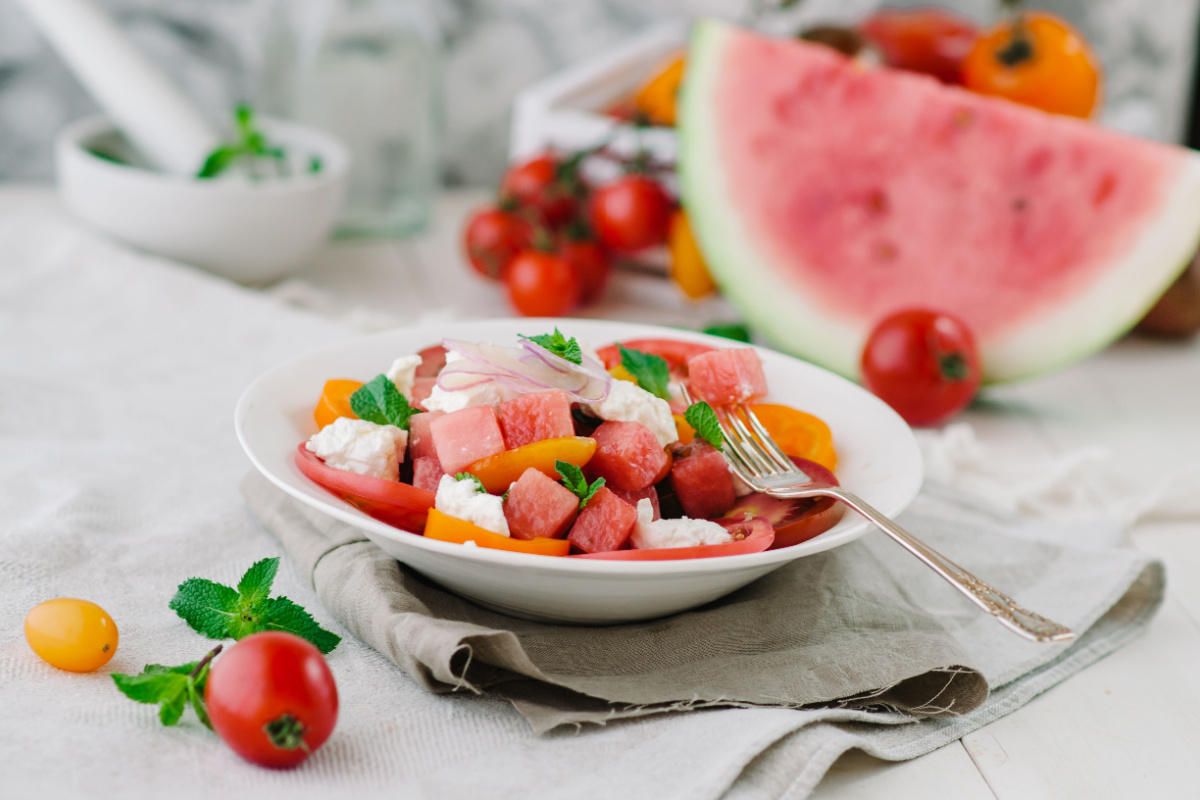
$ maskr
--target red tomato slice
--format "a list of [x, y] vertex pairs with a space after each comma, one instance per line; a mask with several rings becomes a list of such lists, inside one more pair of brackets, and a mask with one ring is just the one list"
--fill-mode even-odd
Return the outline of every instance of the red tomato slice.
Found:
[[[765, 518], [774, 526], [774, 542], [770, 549], [778, 549], [806, 541], [833, 527], [844, 515], [845, 507], [831, 498], [785, 499], [775, 498], [759, 493], [753, 493], [740, 498], [727, 513], [726, 518], [715, 520], [724, 524], [726, 520], [735, 520], [747, 515]], [[833, 473], [820, 464], [798, 457], [792, 457], [793, 462], [812, 478], [837, 485], [837, 480]]]
[[774, 540], [774, 534], [771, 524], [765, 519], [757, 517], [734, 519], [714, 520], [732, 531], [735, 540], [727, 543], [676, 548], [618, 550], [588, 554], [579, 554], [570, 557], [607, 560], [653, 561], [693, 559], [757, 553], [769, 549]]
[[416, 533], [423, 532], [428, 510], [434, 506], [435, 494], [408, 484], [362, 475], [329, 467], [307, 449], [302, 441], [298, 447], [295, 459], [298, 468], [311, 480], [370, 516], [391, 525]]
[[[660, 356], [667, 362], [673, 374], [678, 372], [681, 377], [686, 377], [686, 364], [693, 357], [717, 349], [709, 345], [669, 339], [636, 339], [620, 342], [624, 347]], [[615, 343], [598, 348], [597, 352], [608, 370], [621, 363], [619, 347]]]

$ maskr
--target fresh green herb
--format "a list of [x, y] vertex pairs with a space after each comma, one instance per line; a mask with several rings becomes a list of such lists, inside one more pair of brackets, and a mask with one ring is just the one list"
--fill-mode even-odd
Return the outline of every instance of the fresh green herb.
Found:
[[202, 723], [211, 729], [211, 725], [204, 702], [204, 691], [211, 661], [222, 649], [223, 645], [218, 645], [200, 661], [173, 667], [152, 664], [146, 665], [140, 674], [113, 673], [112, 677], [118, 689], [128, 697], [138, 702], [159, 705], [159, 718], [163, 725], [171, 726], [178, 723], [189, 703]]
[[700, 401], [693, 404], [686, 409], [684, 416], [686, 422], [695, 430], [698, 435], [711, 444], [719, 451], [723, 451], [724, 438], [717, 415], [710, 405], [704, 401]]
[[278, 568], [279, 558], [268, 558], [255, 563], [242, 577], [236, 589], [203, 578], [191, 578], [182, 583], [168, 605], [193, 629], [211, 639], [240, 639], [257, 632], [272, 630], [289, 632], [308, 640], [324, 653], [332, 651], [340, 641], [340, 637], [320, 627], [307, 611], [286, 597], [268, 597]]
[[604, 478], [598, 478], [589, 486], [580, 468], [573, 464], [557, 459], [555, 464], [556, 470], [563, 480], [563, 485], [579, 498], [579, 509], [583, 510], [595, 494], [605, 483]]
[[476, 491], [480, 493], [488, 493], [482, 482], [478, 477], [470, 473], [464, 472], [460, 472], [455, 475], [455, 479], [459, 481], [472, 481], [476, 486]]
[[275, 177], [287, 176], [286, 152], [281, 148], [271, 145], [262, 131], [258, 129], [253, 111], [249, 106], [239, 105], [234, 112], [236, 139], [218, 146], [208, 155], [196, 178], [205, 179], [216, 177], [241, 161], [245, 164], [247, 175], [258, 180], [264, 177], [260, 167], [264, 162], [273, 164]]
[[738, 323], [729, 323], [725, 324], [715, 324], [704, 328], [703, 333], [711, 335], [718, 336], [742, 342], [750, 343], [751, 339], [749, 329], [744, 324]]
[[582, 350], [574, 337], [566, 338], [556, 327], [553, 334], [545, 334], [534, 336], [519, 335], [520, 337], [529, 340], [569, 362], [578, 365], [582, 363]]
[[618, 345], [621, 358], [621, 365], [632, 374], [636, 381], [638, 386], [660, 398], [669, 401], [670, 397], [668, 386], [669, 382], [669, 369], [666, 361], [659, 356], [653, 354], [626, 348], [622, 345]]
[[408, 430], [410, 418], [417, 412], [410, 405], [405, 397], [385, 374], [380, 374], [354, 392], [350, 401], [351, 409], [358, 418], [382, 425], [393, 425], [404, 430]]

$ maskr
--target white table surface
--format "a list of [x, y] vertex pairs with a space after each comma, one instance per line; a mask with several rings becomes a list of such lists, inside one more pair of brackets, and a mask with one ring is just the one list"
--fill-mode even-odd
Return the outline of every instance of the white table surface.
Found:
[[[896, 764], [851, 752], [838, 761], [812, 796], [823, 800], [935, 798], [1034, 800], [1047, 798], [1200, 798], [1200, 520], [1193, 518], [1140, 522], [1132, 531], [1135, 546], [1164, 559], [1168, 570], [1167, 600], [1145, 636], [1001, 720], [920, 759]], [[1200, 461], [1200, 339], [1179, 344], [1128, 337], [1092, 359], [1056, 374], [1022, 384], [987, 390], [985, 400], [964, 415], [990, 452], [1037, 461], [1091, 446], [1104, 446], [1134, 477], [1168, 472]], [[337, 241], [296, 278], [322, 291], [314, 295], [293, 284], [268, 289], [328, 315], [376, 327], [434, 314], [453, 319], [510, 314], [498, 288], [474, 277], [458, 252], [458, 235], [464, 214], [487, 199], [481, 192], [453, 192], [440, 197], [434, 227], [426, 236], [410, 241]], [[688, 303], [664, 280], [644, 275], [617, 274], [604, 303], [585, 310], [584, 315], [695, 327], [738, 317], [722, 300]], [[48, 187], [0, 185], [0, 215], [17, 208], [58, 206]]]

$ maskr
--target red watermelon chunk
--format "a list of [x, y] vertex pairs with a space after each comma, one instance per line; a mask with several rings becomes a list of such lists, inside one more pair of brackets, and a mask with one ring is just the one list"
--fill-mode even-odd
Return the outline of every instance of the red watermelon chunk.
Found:
[[686, 516], [696, 519], [713, 519], [723, 516], [736, 502], [733, 477], [725, 458], [717, 449], [707, 442], [697, 438], [691, 443], [678, 450], [670, 473], [671, 484]]
[[757, 352], [750, 348], [725, 348], [695, 356], [688, 361], [689, 387], [696, 395], [714, 405], [720, 405], [752, 401], [766, 395], [767, 387], [761, 359]]
[[579, 513], [579, 498], [572, 492], [537, 469], [529, 468], [510, 487], [503, 507], [512, 538], [528, 540], [538, 537], [560, 538], [567, 533]]
[[435, 493], [441, 478], [446, 474], [437, 458], [428, 456], [413, 458], [412, 467], [413, 473], [412, 482], [413, 486]]
[[628, 491], [637, 491], [652, 485], [667, 466], [669, 457], [650, 430], [638, 422], [608, 421], [598, 426], [591, 436], [598, 442], [595, 453], [588, 463], [588, 470], [596, 476], [603, 477], [612, 488]]
[[415, 377], [411, 392], [411, 400], [413, 405], [418, 408], [424, 408], [423, 402], [430, 396], [436, 383], [436, 378], [432, 377]]
[[574, 436], [574, 425], [570, 410], [570, 400], [565, 392], [557, 390], [524, 394], [499, 404], [496, 409], [507, 449], [514, 449], [521, 446], [546, 439]]
[[648, 499], [651, 503], [653, 510], [653, 519], [657, 519], [661, 518], [661, 511], [657, 488], [652, 485], [640, 490], [634, 491], [627, 491], [613, 488], [613, 492], [621, 499], [636, 509], [638, 501], [642, 499]]
[[624, 546], [630, 537], [637, 519], [636, 509], [623, 501], [606, 487], [601, 487], [582, 510], [567, 537], [575, 546], [587, 553], [605, 552], [619, 549]]
[[415, 378], [435, 378], [446, 364], [447, 352], [446, 348], [440, 344], [431, 346], [422, 350], [418, 354], [422, 361], [415, 371]]
[[430, 428], [433, 421], [443, 416], [445, 412], [429, 412], [414, 414], [409, 420], [408, 454], [410, 459], [415, 459], [425, 457], [431, 457], [436, 458], [436, 450], [433, 443], [433, 437]]
[[506, 449], [498, 420], [494, 408], [490, 406], [477, 406], [463, 409], [450, 413], [433, 420], [430, 427], [438, 459], [447, 474], [456, 474], [479, 459], [502, 452]]

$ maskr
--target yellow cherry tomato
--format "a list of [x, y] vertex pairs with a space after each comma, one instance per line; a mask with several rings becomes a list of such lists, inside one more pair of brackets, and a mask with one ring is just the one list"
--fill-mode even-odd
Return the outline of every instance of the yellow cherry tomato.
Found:
[[323, 388], [322, 394], [314, 410], [314, 419], [321, 430], [341, 417], [357, 418], [350, 406], [350, 398], [352, 394], [364, 385], [360, 382], [344, 379], [333, 379], [326, 382]]
[[464, 471], [478, 478], [488, 492], [495, 493], [503, 492], [529, 468], [534, 468], [551, 478], [558, 479], [556, 464], [559, 460], [581, 467], [587, 463], [595, 453], [596, 440], [588, 437], [571, 436], [542, 440], [483, 458], [467, 466]]
[[836, 470], [837, 458], [830, 429], [824, 421], [812, 415], [784, 405], [760, 403], [750, 405], [751, 409], [773, 439], [787, 455], [806, 459], [817, 463], [832, 471]]
[[539, 537], [529, 540], [520, 540], [492, 532], [465, 520], [445, 514], [435, 509], [430, 509], [424, 534], [427, 538], [454, 543], [464, 544], [468, 541], [473, 541], [478, 547], [553, 556], [568, 556], [571, 544], [568, 540]]
[[668, 244], [670, 255], [669, 275], [686, 297], [696, 299], [704, 297], [715, 291], [716, 287], [694, 236], [686, 214], [681, 211], [675, 211], [672, 217], [668, 235]]
[[59, 598], [41, 603], [30, 611], [25, 620], [24, 630], [27, 641], [35, 653], [49, 664], [63, 670], [75, 672], [87, 672], [97, 669], [107, 663], [115, 653], [118, 645], [118, 630], [112, 618], [99, 606], [89, 601], [73, 598]]
[[676, 106], [678, 92], [683, 78], [685, 63], [683, 56], [677, 56], [668, 62], [652, 79], [639, 89], [634, 99], [634, 107], [656, 124], [664, 126], [674, 126], [676, 121]]

